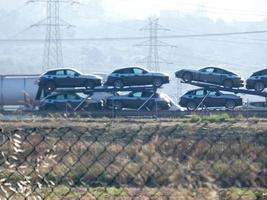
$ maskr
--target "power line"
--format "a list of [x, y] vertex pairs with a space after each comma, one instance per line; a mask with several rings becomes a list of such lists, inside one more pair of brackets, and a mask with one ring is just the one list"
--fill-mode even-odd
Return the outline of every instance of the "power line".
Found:
[[[252, 31], [236, 32], [216, 33], [195, 34], [179, 35], [172, 35], [162, 36], [158, 36], [159, 39], [166, 39], [185, 38], [192, 38], [211, 37], [229, 36], [240, 35], [248, 35], [263, 34], [267, 33], [267, 31], [263, 30], [265, 31]], [[60, 40], [66, 42], [76, 42], [95, 41], [113, 41], [136, 40], [140, 40], [149, 39], [149, 37], [139, 36], [135, 36], [137, 37], [113, 37], [93, 38], [61, 38]], [[0, 39], [0, 42], [42, 42], [45, 40], [41, 39]], [[55, 40], [59, 40], [59, 39], [56, 38]]]

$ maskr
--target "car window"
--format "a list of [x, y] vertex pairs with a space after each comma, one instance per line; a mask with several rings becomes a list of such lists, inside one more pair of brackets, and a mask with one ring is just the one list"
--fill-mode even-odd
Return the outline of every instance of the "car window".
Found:
[[135, 97], [142, 97], [142, 92], [137, 92], [132, 94], [134, 98]]
[[55, 75], [55, 71], [50, 71], [46, 73], [44, 74], [46, 75]]
[[212, 73], [214, 72], [214, 68], [208, 68], [207, 67], [206, 72], [211, 73]]
[[134, 68], [134, 70], [133, 68], [134, 74], [143, 74], [144, 71], [143, 70], [138, 68]]
[[215, 91], [209, 91], [209, 96], [218, 96], [216, 94], [218, 93]]
[[200, 90], [196, 91], [195, 95], [198, 96], [204, 96], [204, 90]]
[[79, 97], [77, 95], [73, 94], [68, 94], [67, 97], [67, 99], [72, 100], [79, 99]]
[[214, 73], [212, 72], [214, 72], [214, 68], [205, 68], [200, 70], [202, 72]]
[[185, 94], [189, 95], [195, 95], [195, 91], [190, 91]]
[[214, 73], [223, 74], [230, 74], [226, 72], [228, 71], [226, 71], [221, 69], [214, 69]]
[[130, 68], [126, 68], [128, 69], [124, 69], [123, 72], [125, 74], [130, 74], [134, 73], [132, 69]]
[[66, 71], [68, 76], [76, 76], [74, 75], [78, 73], [72, 70], [68, 70]]
[[65, 99], [65, 95], [57, 95], [56, 98], [58, 100], [64, 100]]
[[58, 76], [64, 76], [65, 74], [64, 75], [64, 70], [58, 70], [58, 72], [57, 70], [55, 74]]

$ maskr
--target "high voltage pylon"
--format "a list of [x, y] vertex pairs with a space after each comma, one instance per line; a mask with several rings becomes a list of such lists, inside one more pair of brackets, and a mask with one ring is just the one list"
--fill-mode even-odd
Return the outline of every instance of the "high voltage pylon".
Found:
[[136, 45], [137, 46], [147, 46], [148, 48], [148, 56], [141, 61], [137, 63], [145, 63], [147, 64], [147, 68], [151, 70], [158, 71], [160, 70], [160, 66], [159, 65], [163, 63], [166, 64], [172, 64], [159, 56], [159, 47], [167, 46], [176, 47], [158, 40], [158, 32], [161, 31], [171, 31], [168, 29], [164, 28], [160, 25], [159, 24], [159, 20], [158, 18], [154, 19], [153, 18], [149, 18], [149, 24], [140, 30], [149, 32], [149, 40]]
[[31, 27], [38, 26], [45, 26], [46, 28], [46, 32], [45, 43], [43, 59], [42, 71], [53, 68], [60, 68], [64, 67], [63, 56], [62, 48], [61, 35], [61, 26], [70, 27], [72, 26], [60, 18], [60, 4], [63, 3], [77, 3], [72, 0], [32, 0], [28, 2], [30, 3], [34, 3], [41, 2], [46, 3], [47, 8], [46, 9], [46, 18], [35, 24]]

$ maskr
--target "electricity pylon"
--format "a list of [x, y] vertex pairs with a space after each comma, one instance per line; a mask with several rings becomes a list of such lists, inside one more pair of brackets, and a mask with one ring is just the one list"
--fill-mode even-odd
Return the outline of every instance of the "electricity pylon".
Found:
[[72, 26], [60, 18], [60, 4], [63, 3], [77, 3], [72, 0], [32, 0], [27, 3], [33, 3], [42, 2], [46, 3], [47, 8], [46, 9], [46, 18], [35, 24], [31, 27], [38, 26], [45, 26], [46, 28], [46, 32], [45, 43], [43, 61], [42, 71], [53, 68], [60, 68], [64, 67], [61, 36], [61, 28], [62, 26], [66, 27], [70, 27]]
[[147, 46], [148, 48], [148, 56], [141, 61], [137, 63], [146, 63], [149, 70], [158, 71], [160, 70], [160, 66], [158, 66], [162, 63], [166, 64], [170, 64], [172, 63], [168, 62], [159, 56], [159, 47], [167, 46], [176, 47], [158, 40], [158, 32], [161, 31], [171, 31], [168, 29], [164, 28], [160, 25], [159, 24], [159, 20], [158, 18], [154, 19], [153, 18], [149, 18], [149, 24], [140, 30], [143, 31], [148, 31], [149, 33], [149, 40], [136, 45], [134, 46]]

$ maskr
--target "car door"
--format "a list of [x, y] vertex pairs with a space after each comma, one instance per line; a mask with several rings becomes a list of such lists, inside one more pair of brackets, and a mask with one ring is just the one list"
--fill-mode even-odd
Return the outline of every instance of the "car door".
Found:
[[127, 100], [127, 102], [126, 100], [124, 104], [125, 106], [125, 107], [133, 109], [137, 109], [141, 106], [143, 101], [142, 100], [142, 92], [133, 92], [129, 94]]
[[214, 83], [218, 84], [222, 84], [224, 80], [228, 78], [230, 76], [229, 72], [226, 71], [221, 69], [215, 68], [214, 73]]
[[64, 94], [58, 94], [55, 99], [54, 102], [54, 107], [58, 110], [63, 110], [63, 112], [66, 108], [66, 100], [65, 100], [66, 98]]
[[200, 69], [199, 81], [207, 82], [212, 83], [214, 82], [214, 75], [213, 77], [214, 68], [210, 68], [212, 67], [209, 68], [205, 68], [201, 70]]
[[[153, 92], [142, 92], [141, 102], [141, 106], [144, 105], [146, 107], [153, 105], [155, 102], [155, 98], [156, 94]], [[143, 104], [147, 103], [146, 104], [146, 105]]]
[[139, 68], [133, 68], [134, 75], [133, 79], [135, 84], [139, 85], [143, 85], [150, 84], [152, 83], [151, 79], [152, 78], [146, 75], [147, 74], [143, 69]]
[[[205, 98], [206, 94], [206, 90], [202, 89], [199, 89], [201, 90], [197, 90], [195, 93], [195, 96], [192, 97], [195, 103], [198, 105], [202, 102], [203, 98]], [[206, 105], [206, 98], [203, 102], [204, 105]]]
[[81, 103], [82, 99], [76, 94], [67, 94], [66, 97], [66, 107], [72, 109], [74, 109]]
[[135, 75], [132, 69], [133, 68], [126, 68], [128, 69], [124, 69], [120, 74], [120, 77], [125, 85], [133, 85], [135, 83], [134, 80], [134, 75]]
[[66, 86], [73, 87], [77, 87], [81, 85], [81, 81], [78, 73], [72, 70], [66, 70]]
[[66, 77], [66, 73], [65, 70], [57, 70], [55, 73], [54, 80], [57, 86], [62, 87], [66, 87], [67, 83]]
[[218, 91], [207, 91], [208, 95], [205, 102], [205, 105], [209, 107], [220, 107], [224, 106], [225, 102], [224, 97], [223, 99], [222, 93], [221, 93]]

